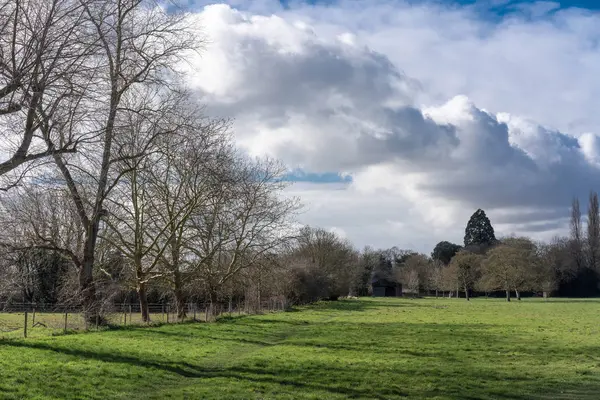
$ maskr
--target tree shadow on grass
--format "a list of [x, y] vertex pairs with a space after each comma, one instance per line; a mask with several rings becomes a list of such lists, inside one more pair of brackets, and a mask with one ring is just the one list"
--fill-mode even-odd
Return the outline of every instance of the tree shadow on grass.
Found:
[[[194, 379], [230, 379], [232, 385], [240, 384], [255, 388], [280, 391], [282, 387], [289, 387], [307, 392], [325, 392], [350, 398], [388, 399], [410, 396], [421, 398], [440, 396], [447, 399], [494, 399], [515, 400], [536, 399], [541, 400], [552, 399], [595, 400], [600, 392], [600, 382], [596, 379], [570, 382], [541, 375], [519, 376], [517, 371], [505, 368], [495, 369], [494, 360], [490, 359], [483, 369], [480, 364], [470, 364], [468, 358], [459, 360], [454, 358], [426, 361], [431, 355], [412, 351], [404, 355], [414, 360], [417, 366], [400, 363], [391, 369], [385, 363], [394, 353], [393, 349], [388, 349], [388, 357], [381, 357], [379, 363], [369, 361], [369, 365], [356, 365], [348, 366], [326, 359], [317, 358], [293, 362], [257, 357], [246, 361], [255, 365], [204, 366], [182, 361], [172, 362], [129, 355], [117, 352], [105, 352], [58, 346], [48, 343], [21, 341], [0, 341], [0, 347], [26, 348], [108, 363], [124, 364], [151, 370], [139, 376], [157, 377], [153, 370], [173, 374], [185, 380], [192, 380], [185, 385], [195, 385]], [[413, 374], [426, 377], [437, 386], [436, 390], [401, 388], [394, 382], [402, 382], [409, 386]], [[352, 350], [366, 354], [372, 353], [372, 349], [362, 343], [339, 343], [338, 350]], [[484, 342], [501, 340], [493, 335], [488, 335], [481, 331], [474, 336], [471, 331], [455, 333], [471, 337], [485, 338]], [[204, 381], [198, 385], [215, 385], [215, 391], [223, 382]], [[600, 349], [591, 347], [584, 350], [591, 354], [598, 354]], [[73, 393], [78, 387], [64, 387], [64, 393]], [[293, 341], [282, 340], [282, 344], [299, 344]], [[308, 347], [316, 348], [315, 343], [304, 343]], [[369, 380], [378, 375], [380, 380]], [[113, 385], [109, 379], [104, 385]], [[138, 390], [130, 395], [141, 394]], [[267, 343], [272, 346], [278, 343]]]
[[[127, 364], [132, 366], [158, 370], [178, 375], [184, 378], [197, 379], [224, 378], [239, 381], [248, 381], [252, 383], [259, 383], [274, 384], [284, 386], [292, 386], [298, 389], [324, 391], [334, 394], [343, 394], [351, 398], [361, 398], [365, 396], [376, 399], [387, 399], [391, 396], [404, 397], [405, 393], [396, 388], [381, 388], [375, 391], [368, 389], [353, 389], [349, 387], [338, 385], [331, 386], [312, 382], [304, 382], [296, 380], [292, 377], [278, 376], [260, 369], [244, 367], [219, 368], [198, 366], [187, 362], [167, 363], [114, 353], [110, 353], [59, 347], [44, 343], [37, 343], [21, 341], [0, 341], [0, 346], [24, 348], [46, 351], [72, 356], [81, 359], [89, 359], [108, 363]], [[64, 388], [68, 390], [76, 390], [76, 388]]]

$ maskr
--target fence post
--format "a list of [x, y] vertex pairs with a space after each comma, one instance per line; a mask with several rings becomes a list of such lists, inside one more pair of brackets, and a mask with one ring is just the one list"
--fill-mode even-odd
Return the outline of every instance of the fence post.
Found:
[[205, 303], [205, 322], [208, 322], [209, 320], [209, 309], [207, 305]]
[[124, 319], [124, 326], [128, 325], [127, 324], [127, 313], [125, 309], [123, 313]]
[[193, 303], [193, 317], [195, 323], [196, 320], [196, 311], [197, 307], [196, 303]]
[[129, 304], [129, 316], [130, 326], [132, 323], [132, 306], [133, 305]]
[[29, 312], [25, 311], [24, 316], [24, 338], [27, 338], [27, 333], [28, 317], [28, 313]]
[[[99, 330], [99, 316], [100, 315], [96, 314], [95, 319], [96, 326], [96, 330]], [[85, 319], [85, 314], [84, 317]]]
[[64, 321], [64, 333], [68, 332], [67, 331], [68, 316], [68, 312], [65, 312]]
[[35, 324], [35, 322], [36, 310], [35, 305], [33, 308], [32, 321], [32, 328]]
[[167, 305], [166, 316], [166, 322], [169, 323], [169, 319], [170, 305]]
[[163, 303], [162, 308], [162, 322], [166, 321], [165, 320], [165, 306]]

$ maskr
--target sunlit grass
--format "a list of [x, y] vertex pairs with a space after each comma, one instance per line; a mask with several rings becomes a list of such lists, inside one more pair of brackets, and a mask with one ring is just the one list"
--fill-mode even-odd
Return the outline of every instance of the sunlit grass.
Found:
[[397, 398], [432, 399], [598, 399], [600, 391], [600, 301], [553, 300], [549, 302], [526, 300], [507, 303], [497, 300], [477, 299], [471, 302], [455, 299], [362, 299], [317, 304], [295, 312], [226, 318], [215, 324], [192, 323], [0, 342], [0, 398], [21, 398], [246, 399], [393, 399]]

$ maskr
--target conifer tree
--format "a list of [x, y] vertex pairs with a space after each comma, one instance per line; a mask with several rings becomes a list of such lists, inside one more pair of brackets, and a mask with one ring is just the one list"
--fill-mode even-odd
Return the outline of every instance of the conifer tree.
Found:
[[465, 247], [476, 245], [491, 245], [496, 242], [495, 233], [490, 221], [482, 209], [478, 209], [470, 218], [466, 227], [465, 232], [464, 243]]

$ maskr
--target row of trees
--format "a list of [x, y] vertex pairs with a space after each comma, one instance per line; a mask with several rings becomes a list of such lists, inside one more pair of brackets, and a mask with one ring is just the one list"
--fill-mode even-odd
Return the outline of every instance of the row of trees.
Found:
[[570, 237], [556, 237], [549, 242], [537, 242], [525, 237], [508, 237], [496, 239], [493, 227], [483, 210], [477, 210], [470, 219], [465, 230], [464, 246], [445, 241], [438, 243], [429, 257], [425, 255], [406, 251], [392, 251], [392, 257], [382, 256], [379, 269], [392, 268], [397, 281], [403, 284], [405, 293], [431, 293], [448, 292], [449, 295], [463, 293], [467, 301], [473, 293], [489, 294], [503, 292], [509, 302], [513, 291], [518, 300], [523, 292], [539, 293], [546, 297], [553, 293], [575, 296], [598, 295], [598, 268], [600, 241], [600, 219], [598, 215], [598, 195], [592, 191], [588, 209], [587, 236], [583, 232], [578, 200], [573, 201]]
[[0, 108], [2, 143], [0, 169], [3, 194], [0, 199], [0, 243], [3, 252], [0, 279], [3, 297], [81, 303], [89, 320], [97, 320], [117, 297], [133, 290], [147, 321], [149, 290], [171, 293], [181, 317], [191, 286], [214, 303], [223, 291], [233, 295], [232, 282], [246, 270], [261, 270], [289, 245], [296, 200], [282, 197], [284, 166], [273, 160], [250, 160], [235, 149], [226, 121], [206, 118], [194, 97], [184, 89], [182, 71], [177, 69], [188, 53], [201, 50], [203, 39], [186, 15], [145, 0], [53, 0], [40, 3], [32, 0], [3, 0], [0, 5]]

